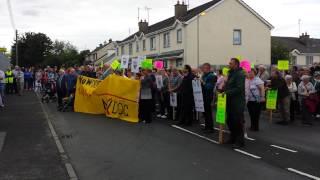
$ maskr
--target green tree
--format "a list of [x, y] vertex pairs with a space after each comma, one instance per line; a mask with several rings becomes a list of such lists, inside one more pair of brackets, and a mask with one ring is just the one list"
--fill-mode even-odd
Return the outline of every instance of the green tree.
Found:
[[[19, 66], [32, 66], [40, 64], [45, 60], [45, 58], [49, 56], [52, 48], [52, 42], [50, 38], [46, 35], [42, 33], [27, 32], [19, 38], [18, 43], [18, 54]], [[12, 46], [11, 52], [11, 56], [12, 64], [16, 65], [16, 44], [15, 42]]]
[[271, 46], [272, 44], [271, 51], [271, 63], [273, 64], [277, 64], [278, 60], [289, 60], [290, 58], [289, 50], [282, 44], [278, 41], [274, 40], [272, 40]]

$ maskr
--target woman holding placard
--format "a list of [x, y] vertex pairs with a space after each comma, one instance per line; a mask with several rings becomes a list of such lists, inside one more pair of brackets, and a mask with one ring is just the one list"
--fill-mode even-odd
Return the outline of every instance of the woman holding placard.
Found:
[[257, 72], [255, 69], [251, 69], [247, 76], [245, 89], [246, 93], [246, 98], [248, 110], [250, 117], [251, 121], [251, 125], [250, 130], [253, 131], [259, 131], [259, 122], [261, 111], [261, 103], [266, 101], [265, 100], [265, 96], [264, 81], [263, 81], [257, 76]]

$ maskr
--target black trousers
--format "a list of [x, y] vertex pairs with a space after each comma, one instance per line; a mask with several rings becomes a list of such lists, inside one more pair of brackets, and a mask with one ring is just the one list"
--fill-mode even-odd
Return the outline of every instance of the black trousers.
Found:
[[5, 86], [6, 90], [6, 94], [13, 94], [14, 89], [13, 84], [14, 83], [7, 83]]
[[146, 123], [151, 123], [152, 121], [152, 110], [153, 106], [152, 106], [154, 102], [152, 99], [140, 99], [139, 104], [139, 117], [141, 121], [146, 121]]
[[66, 93], [59, 91], [57, 91], [58, 101], [58, 106], [63, 106], [63, 98], [66, 97]]
[[291, 122], [295, 121], [295, 114], [297, 103], [297, 101], [292, 99], [291, 97], [290, 104], [290, 120]]
[[204, 107], [205, 113], [204, 111], [205, 123], [205, 128], [208, 129], [213, 129], [213, 124], [212, 109], [211, 105], [213, 98], [214, 97], [204, 97]]
[[236, 110], [232, 109], [227, 109], [227, 124], [229, 128], [230, 132], [230, 139], [232, 143], [236, 143], [243, 144], [244, 142], [244, 113], [242, 112], [233, 112]]
[[191, 102], [191, 100], [188, 100], [184, 102], [182, 100], [181, 104], [181, 108], [179, 114], [179, 123], [189, 125], [191, 125], [193, 121], [193, 113], [194, 111], [193, 98]]
[[160, 93], [160, 113], [161, 115], [165, 115], [166, 109], [169, 115], [170, 103], [170, 96], [169, 92], [164, 92]]
[[261, 111], [261, 104], [258, 102], [253, 101], [249, 101], [247, 104], [248, 110], [250, 116], [251, 122], [251, 129], [254, 130], [258, 131], [259, 129], [259, 122]]

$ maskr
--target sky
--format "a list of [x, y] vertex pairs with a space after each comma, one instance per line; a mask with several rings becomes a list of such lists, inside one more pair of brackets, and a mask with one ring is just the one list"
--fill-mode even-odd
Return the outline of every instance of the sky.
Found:
[[[41, 32], [46, 34], [53, 40], [57, 39], [71, 42], [80, 50], [88, 49], [92, 50], [100, 44], [109, 39], [120, 40], [137, 31], [138, 27], [138, 8], [140, 8], [140, 18], [147, 19], [147, 14], [146, 7], [151, 8], [149, 11], [149, 24], [153, 24], [174, 15], [174, 5], [177, 0], [81, 0], [11, 0], [12, 11], [16, 27], [20, 33], [29, 32]], [[272, 30], [272, 35], [281, 36], [293, 36], [297, 37], [299, 33], [299, 27], [298, 22], [301, 18], [301, 32], [308, 32], [312, 38], [320, 38], [320, 0], [243, 0], [276, 28]], [[13, 41], [15, 35], [10, 20], [7, 3], [7, 0], [0, 0], [0, 47], [5, 47], [9, 49]], [[189, 0], [189, 8], [193, 8], [211, 0]]]

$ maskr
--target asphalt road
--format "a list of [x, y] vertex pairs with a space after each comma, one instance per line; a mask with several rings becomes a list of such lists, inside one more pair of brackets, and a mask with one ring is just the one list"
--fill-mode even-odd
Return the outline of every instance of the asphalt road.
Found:
[[182, 179], [186, 180], [227, 179], [243, 179], [247, 180], [274, 179], [286, 180], [315, 178], [320, 177], [320, 122], [316, 122], [313, 127], [306, 127], [297, 122], [289, 126], [285, 127], [269, 123], [266, 115], [261, 119], [261, 131], [257, 133], [248, 132], [250, 138], [246, 142], [247, 146], [239, 150], [234, 150], [228, 145], [217, 145], [218, 133], [207, 135], [202, 133], [200, 129], [201, 123], [195, 124], [190, 128], [173, 126], [173, 122], [165, 120], [156, 120], [151, 124], [132, 124], [121, 121], [100, 116], [69, 112], [57, 112], [54, 104], [47, 104], [45, 110], [54, 125], [65, 148], [80, 180], [171, 180]]
[[67, 179], [67, 172], [65, 168], [49, 129], [47, 121], [42, 110], [39, 102], [34, 93], [30, 92], [26, 92], [24, 96], [20, 97], [16, 95], [11, 95], [6, 97], [6, 107], [2, 110], [0, 110], [0, 180], [63, 180]]

